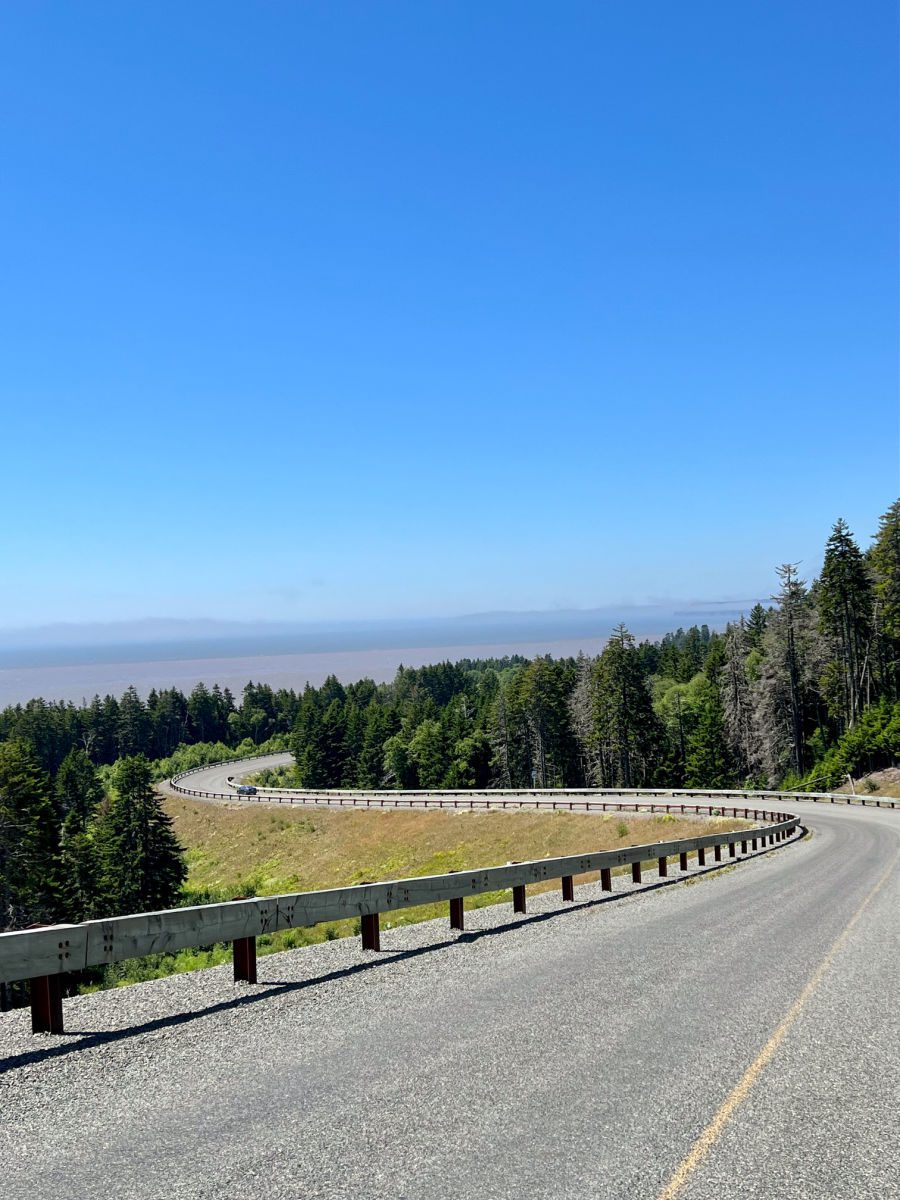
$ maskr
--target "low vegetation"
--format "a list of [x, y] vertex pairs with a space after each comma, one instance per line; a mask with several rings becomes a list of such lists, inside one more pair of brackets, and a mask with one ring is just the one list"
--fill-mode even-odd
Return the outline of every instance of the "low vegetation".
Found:
[[[636, 843], [668, 840], [743, 827], [747, 823], [724, 818], [699, 819], [665, 814], [639, 816], [520, 812], [336, 811], [205, 805], [180, 796], [165, 801], [174, 831], [185, 848], [188, 871], [184, 902], [205, 903], [247, 896], [342, 886], [372, 880], [441, 873], [503, 863], [512, 859], [537, 858], [610, 849]], [[229, 961], [230, 946], [221, 945], [116, 964], [106, 969], [101, 986], [130, 983]], [[258, 951], [265, 954], [359, 933], [359, 920], [346, 920], [259, 937]], [[384, 919], [384, 929], [446, 915], [446, 905], [436, 904], [398, 912]], [[465, 902], [469, 909], [509, 900], [506, 891], [476, 896]], [[534, 893], [559, 887], [556, 881], [528, 888]], [[578, 877], [577, 883], [597, 878], [592, 874]]]

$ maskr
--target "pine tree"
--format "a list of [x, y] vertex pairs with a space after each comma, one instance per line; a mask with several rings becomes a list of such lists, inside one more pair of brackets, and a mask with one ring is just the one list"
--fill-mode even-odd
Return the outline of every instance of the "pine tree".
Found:
[[601, 774], [605, 785], [630, 787], [642, 785], [650, 779], [661, 747], [661, 731], [652, 704], [641, 662], [633, 637], [624, 625], [620, 625], [613, 633], [607, 646], [597, 660], [593, 671], [595, 737], [598, 744]]
[[777, 607], [768, 618], [758, 676], [752, 687], [755, 727], [759, 733], [761, 757], [765, 773], [772, 783], [778, 782], [789, 769], [799, 776], [803, 773], [806, 756], [807, 728], [816, 703], [813, 682], [821, 671], [821, 639], [816, 632], [815, 613], [804, 581], [797, 576], [796, 564], [785, 564], [776, 570], [782, 587], [776, 597]]
[[885, 692], [892, 699], [900, 699], [900, 500], [894, 502], [880, 520], [880, 525], [869, 555], [874, 578], [873, 626], [877, 633], [880, 674]]
[[730, 785], [733, 779], [733, 766], [727, 745], [721, 707], [715, 696], [711, 694], [701, 709], [699, 720], [691, 740], [687, 758], [686, 783], [688, 787], [709, 788], [724, 788]]
[[768, 613], [761, 603], [757, 602], [750, 611], [746, 625], [746, 637], [749, 649], [760, 650], [768, 621]]
[[827, 544], [817, 594], [821, 632], [826, 636], [831, 654], [825, 678], [825, 693], [832, 711], [838, 718], [841, 730], [852, 727], [863, 705], [871, 700], [869, 685], [871, 678], [870, 644], [872, 635], [872, 586], [863, 557], [845, 522], [839, 519], [834, 525]]
[[61, 916], [60, 903], [59, 824], [50, 795], [50, 783], [31, 746], [23, 741], [14, 739], [0, 744], [0, 929], [20, 928], [30, 923], [55, 921]]
[[725, 642], [725, 661], [720, 673], [720, 681], [725, 738], [741, 776], [746, 780], [755, 774], [760, 764], [760, 750], [754, 720], [750, 683], [747, 672], [747, 658], [752, 646], [747, 626], [742, 617], [739, 622], [728, 626]]
[[108, 915], [156, 910], [174, 907], [187, 874], [183, 851], [172, 830], [171, 822], [153, 785], [151, 765], [143, 755], [124, 758], [118, 763], [114, 778], [116, 794], [100, 812], [94, 827], [94, 840], [97, 848], [103, 908]]
[[61, 765], [54, 787], [58, 811], [62, 821], [60, 840], [60, 877], [61, 907], [65, 920], [75, 922], [86, 920], [96, 913], [100, 892], [100, 870], [97, 853], [90, 827], [104, 796], [102, 785], [93, 763], [83, 750], [71, 750]]
[[103, 797], [103, 788], [93, 763], [85, 751], [77, 748], [70, 751], [62, 763], [56, 776], [54, 789], [58, 812], [61, 820], [73, 830], [85, 831]]

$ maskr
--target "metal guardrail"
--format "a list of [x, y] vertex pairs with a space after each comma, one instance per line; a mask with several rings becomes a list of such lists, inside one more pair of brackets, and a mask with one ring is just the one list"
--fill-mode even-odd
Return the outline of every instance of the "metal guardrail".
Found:
[[[464, 897], [511, 888], [515, 912], [526, 912], [526, 885], [561, 879], [563, 900], [574, 900], [574, 876], [599, 871], [601, 890], [612, 891], [612, 870], [630, 864], [633, 882], [641, 882], [641, 863], [655, 860], [660, 876], [668, 875], [668, 859], [678, 855], [680, 871], [688, 871], [688, 854], [696, 853], [699, 867], [705, 865], [707, 850], [712, 849], [718, 863], [726, 846], [730, 858], [751, 853], [786, 839], [801, 825], [799, 816], [747, 809], [731, 813], [769, 822], [760, 827], [600, 852], [515, 863], [481, 869], [357, 885], [321, 891], [297, 893], [146, 913], [0, 934], [0, 982], [30, 979], [33, 1032], [63, 1033], [62, 980], [67, 973], [145, 955], [222, 942], [233, 942], [234, 979], [256, 983], [256, 937], [262, 934], [346, 918], [360, 918], [363, 949], [380, 950], [379, 914], [439, 902], [448, 902], [451, 928], [462, 929]], [[666, 805], [694, 812], [713, 811], [713, 805]]]
[[[177, 793], [200, 798], [257, 803], [323, 804], [374, 807], [444, 807], [461, 808], [545, 807], [575, 811], [609, 811], [608, 805], [617, 812], [622, 806], [610, 803], [615, 799], [648, 798], [630, 807], [637, 811], [656, 811], [655, 800], [669, 800], [665, 811], [686, 809], [674, 802], [702, 797], [729, 800], [748, 811], [750, 801], [780, 801], [794, 799], [819, 803], [844, 803], [853, 806], [900, 809], [900, 800], [861, 796], [844, 793], [780, 792], [772, 790], [684, 789], [614, 789], [592, 788], [540, 789], [494, 789], [478, 792], [467, 789], [425, 791], [421, 790], [366, 791], [362, 790], [272, 788], [257, 784], [257, 795], [237, 795], [235, 776], [227, 777], [231, 792], [220, 792], [182, 787], [180, 780], [209, 767], [198, 767], [172, 777], [168, 785]], [[266, 760], [269, 754], [251, 758], [225, 761], [236, 767]], [[711, 813], [714, 807], [707, 805], [704, 810]]]

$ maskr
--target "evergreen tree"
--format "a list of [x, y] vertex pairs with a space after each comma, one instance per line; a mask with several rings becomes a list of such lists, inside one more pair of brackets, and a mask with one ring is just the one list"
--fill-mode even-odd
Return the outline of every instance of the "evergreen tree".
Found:
[[95, 915], [100, 891], [100, 872], [97, 854], [90, 826], [103, 799], [103, 788], [94, 765], [83, 750], [75, 749], [68, 754], [57, 774], [54, 788], [58, 812], [62, 820], [60, 840], [60, 871], [61, 907], [66, 921], [79, 922]]
[[174, 907], [187, 873], [182, 849], [171, 829], [171, 822], [153, 785], [151, 765], [143, 755], [123, 758], [117, 766], [114, 779], [116, 794], [101, 810], [94, 828], [94, 841], [97, 849], [103, 907], [107, 915], [157, 910]]
[[83, 832], [87, 827], [103, 797], [103, 788], [93, 763], [85, 751], [77, 748], [69, 752], [60, 767], [55, 779], [54, 790], [59, 818], [73, 831], [77, 830]]
[[132, 684], [124, 693], [118, 706], [117, 748], [119, 757], [127, 757], [145, 753], [148, 748], [150, 740], [150, 719], [145, 705]]
[[770, 782], [780, 781], [789, 769], [798, 776], [802, 775], [806, 758], [806, 743], [811, 711], [815, 708], [814, 681], [821, 665], [821, 646], [816, 631], [815, 614], [804, 581], [798, 578], [795, 564], [785, 564], [776, 571], [782, 586], [775, 599], [778, 605], [768, 618], [758, 679], [752, 689], [755, 723], [760, 735], [760, 749], [765, 771]]
[[711, 693], [701, 709], [698, 722], [692, 737], [687, 757], [685, 782], [688, 787], [709, 788], [725, 788], [731, 783], [733, 776], [733, 766], [727, 745], [721, 707], [715, 695]]
[[900, 500], [894, 502], [880, 520], [880, 526], [869, 556], [874, 578], [873, 625], [878, 635], [878, 654], [881, 680], [886, 694], [892, 699], [900, 699]]
[[725, 661], [720, 672], [720, 681], [725, 739], [742, 778], [746, 780], [754, 776], [760, 766], [761, 758], [759, 743], [755, 725], [750, 683], [747, 671], [747, 660], [752, 644], [748, 625], [741, 619], [739, 623], [729, 625], [725, 640]]
[[826, 636], [831, 655], [824, 679], [824, 689], [831, 711], [837, 716], [841, 730], [852, 727], [863, 705], [872, 699], [869, 685], [871, 678], [870, 644], [872, 633], [872, 587], [863, 556], [844, 521], [839, 519], [834, 525], [826, 547], [824, 561], [817, 591], [820, 629]]
[[20, 740], [11, 740], [0, 744], [0, 930], [23, 927], [29, 923], [55, 921], [61, 917], [59, 846], [59, 824], [50, 794], [50, 782], [30, 745]]
[[662, 745], [661, 730], [656, 716], [633, 637], [623, 624], [614, 631], [608, 644], [596, 662], [593, 674], [595, 736], [599, 751], [601, 774], [605, 786], [629, 788], [642, 785], [650, 780]]
[[757, 602], [750, 611], [746, 625], [746, 638], [749, 649], [761, 650], [763, 638], [767, 627], [768, 619], [768, 613], [761, 603]]

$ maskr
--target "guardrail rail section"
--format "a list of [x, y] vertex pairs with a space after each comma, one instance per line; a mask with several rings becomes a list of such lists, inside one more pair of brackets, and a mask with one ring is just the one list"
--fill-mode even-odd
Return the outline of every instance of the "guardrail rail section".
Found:
[[[706, 851], [712, 850], [715, 862], [721, 862], [724, 849], [732, 860], [785, 840], [801, 827], [798, 815], [720, 804], [724, 793], [692, 793], [695, 798], [706, 796], [708, 804], [656, 803], [656, 792], [642, 803], [581, 800], [554, 801], [552, 807], [587, 806], [588, 811], [672, 811], [729, 816], [763, 822], [748, 829], [620, 848], [616, 850], [510, 863], [504, 865], [316, 891], [249, 899], [16, 931], [0, 934], [0, 982], [30, 981], [32, 1032], [63, 1033], [62, 983], [69, 972], [147, 955], [222, 942], [233, 943], [234, 981], [256, 982], [256, 938], [262, 934], [348, 918], [360, 919], [363, 950], [380, 950], [379, 914], [440, 902], [448, 903], [451, 929], [464, 929], [464, 897], [510, 889], [515, 913], [526, 912], [526, 885], [560, 879], [563, 901], [574, 901], [574, 876], [598, 871], [601, 891], [612, 891], [612, 870], [630, 866], [633, 882], [641, 883], [641, 863], [654, 862], [661, 877], [668, 874], [668, 859], [678, 857], [680, 871], [688, 871], [688, 855], [696, 854], [698, 867], [706, 866]], [[449, 797], [417, 793], [413, 803], [446, 806]], [[549, 808], [546, 793], [533, 802]], [[742, 793], [727, 793], [748, 800]]]

